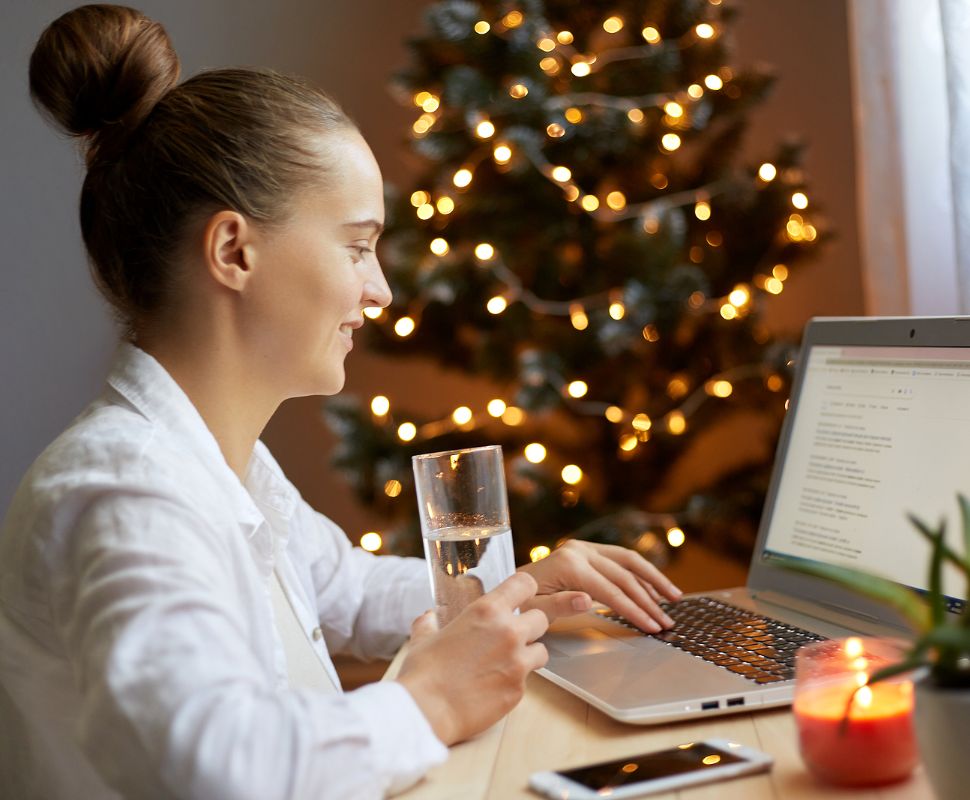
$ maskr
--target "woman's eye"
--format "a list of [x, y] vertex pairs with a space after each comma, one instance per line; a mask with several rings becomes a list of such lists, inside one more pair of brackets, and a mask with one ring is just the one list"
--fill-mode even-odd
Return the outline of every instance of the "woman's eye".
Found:
[[350, 248], [354, 255], [352, 258], [356, 262], [362, 261], [368, 253], [372, 253], [373, 249], [369, 247], [361, 245], [354, 245]]

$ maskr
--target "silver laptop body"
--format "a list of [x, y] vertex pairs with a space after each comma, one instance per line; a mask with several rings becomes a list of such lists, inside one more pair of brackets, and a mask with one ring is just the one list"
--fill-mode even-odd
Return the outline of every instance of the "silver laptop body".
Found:
[[[817, 318], [807, 324], [746, 586], [702, 594], [829, 637], [901, 634], [902, 622], [888, 610], [832, 584], [777, 567], [777, 555], [831, 562], [880, 573], [918, 589], [925, 589], [928, 548], [904, 516], [910, 511], [933, 523], [943, 515], [956, 519], [956, 492], [970, 493], [970, 317], [954, 318]], [[619, 721], [649, 724], [791, 704], [794, 680], [762, 685], [606, 617], [602, 608], [557, 623], [543, 639], [551, 658], [540, 674]], [[966, 600], [963, 586], [952, 580], [944, 585], [953, 610]]]

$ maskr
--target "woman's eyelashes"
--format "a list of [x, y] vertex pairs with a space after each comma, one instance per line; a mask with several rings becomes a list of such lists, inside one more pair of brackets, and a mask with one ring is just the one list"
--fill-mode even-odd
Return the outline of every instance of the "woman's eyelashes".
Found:
[[374, 252], [374, 249], [368, 245], [358, 244], [349, 245], [351, 252], [351, 258], [354, 263], [359, 263], [365, 259], [367, 255]]

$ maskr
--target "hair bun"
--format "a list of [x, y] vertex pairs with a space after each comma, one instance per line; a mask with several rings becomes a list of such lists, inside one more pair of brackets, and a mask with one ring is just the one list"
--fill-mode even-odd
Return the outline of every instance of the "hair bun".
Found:
[[177, 83], [179, 72], [178, 58], [163, 27], [136, 10], [122, 6], [98, 4], [82, 6], [63, 15], [50, 24], [40, 37], [30, 59], [29, 74], [31, 96], [59, 125], [72, 135], [90, 138], [88, 158], [89, 164], [109, 141], [121, 141], [140, 125], [163, 95]]

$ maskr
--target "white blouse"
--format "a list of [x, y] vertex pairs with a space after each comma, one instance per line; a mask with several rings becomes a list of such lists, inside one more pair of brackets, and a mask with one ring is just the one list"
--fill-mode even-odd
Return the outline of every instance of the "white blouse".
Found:
[[215, 440], [191, 402], [155, 358], [130, 345], [122, 345], [105, 391], [35, 462], [15, 495], [0, 536], [0, 795], [13, 798], [250, 798], [372, 798], [403, 789], [448, 755], [408, 692], [397, 682], [381, 682], [346, 693], [291, 687], [269, 591], [274, 569], [312, 648], [336, 687], [340, 685], [328, 652], [345, 651], [361, 657], [388, 657], [402, 644], [413, 618], [432, 605], [426, 570], [422, 560], [376, 556], [351, 546], [340, 528], [305, 503], [260, 442], [256, 447], [243, 484], [227, 465]]

